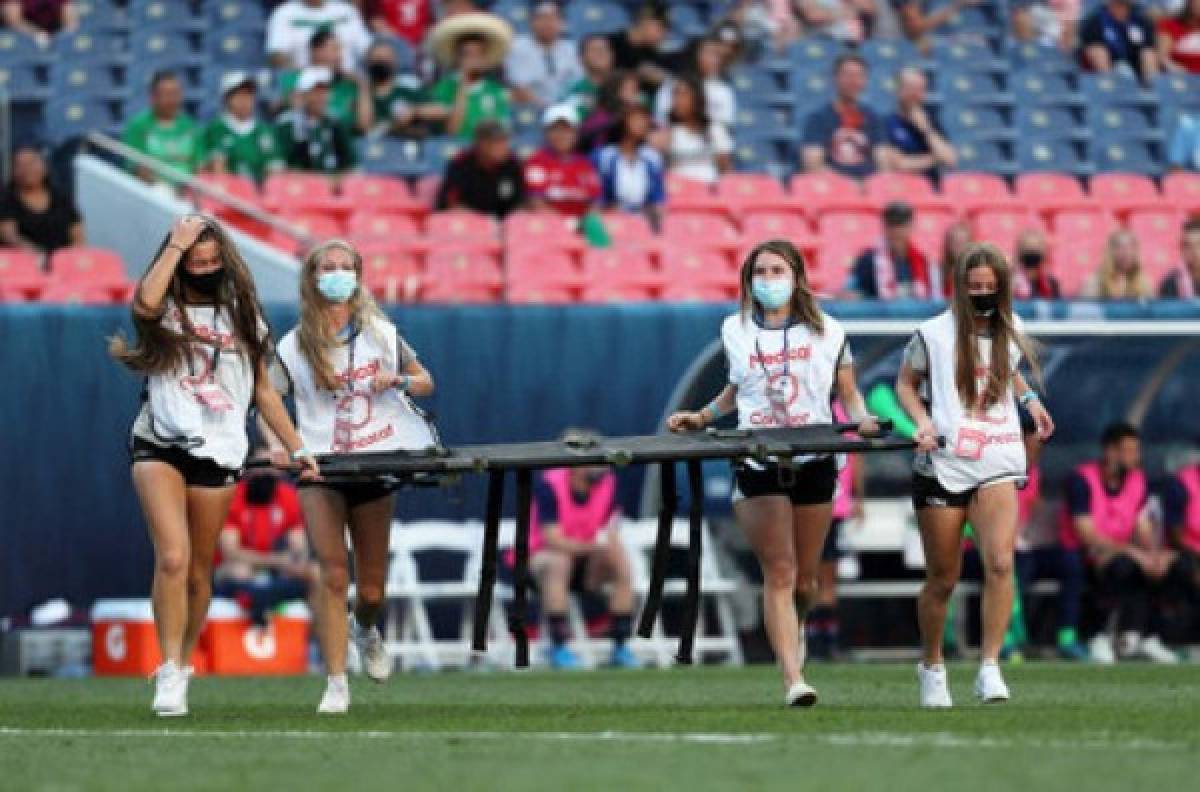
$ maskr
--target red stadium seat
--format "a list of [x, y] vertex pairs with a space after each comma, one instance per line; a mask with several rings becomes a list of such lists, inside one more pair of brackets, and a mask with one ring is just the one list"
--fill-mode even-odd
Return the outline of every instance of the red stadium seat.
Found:
[[42, 271], [40, 255], [23, 250], [15, 249], [0, 249], [0, 300], [35, 300], [47, 284], [48, 280], [46, 273]]
[[1200, 173], [1186, 172], [1171, 172], [1162, 178], [1162, 190], [1164, 202], [1168, 206], [1189, 212], [1200, 212]]
[[789, 190], [796, 206], [801, 207], [811, 216], [817, 216], [826, 212], [869, 209], [871, 205], [864, 196], [857, 182], [849, 178], [833, 172], [794, 174], [789, 183]]
[[464, 296], [463, 302], [490, 302], [498, 299], [504, 283], [500, 266], [495, 256], [477, 249], [434, 248], [428, 253], [424, 269], [425, 278], [421, 296], [424, 301], [454, 302], [453, 293], [458, 289]]
[[595, 284], [585, 288], [582, 297], [582, 302], [591, 303], [606, 303], [650, 301], [654, 299], [654, 287], [640, 286], [633, 284]]
[[803, 251], [810, 250], [815, 246], [815, 238], [811, 227], [803, 215], [797, 212], [782, 212], [759, 211], [748, 214], [743, 221], [743, 245], [752, 247], [757, 244], [772, 238], [782, 238], [788, 240]]
[[465, 210], [449, 210], [430, 214], [426, 221], [426, 240], [431, 245], [452, 243], [456, 246], [469, 246], [494, 252], [500, 252], [499, 227], [496, 221], [492, 216]]
[[817, 249], [816, 266], [809, 269], [808, 276], [812, 288], [819, 293], [830, 296], [835, 296], [842, 290], [854, 262], [864, 251], [864, 246], [841, 240], [834, 240], [824, 243]]
[[648, 242], [654, 239], [654, 232], [647, 219], [644, 215], [621, 211], [607, 211], [600, 214], [602, 222], [615, 244]]
[[313, 244], [318, 243], [324, 240], [341, 236], [343, 232], [341, 223], [333, 216], [326, 214], [304, 213], [306, 214], [283, 215], [278, 218], [290, 224], [307, 236], [308, 240], [299, 240], [278, 229], [273, 230], [269, 242], [276, 247], [294, 254], [301, 253]]
[[343, 202], [347, 203], [352, 211], [372, 211], [399, 212], [420, 217], [429, 211], [429, 204], [424, 204], [415, 197], [406, 182], [401, 179], [384, 176], [364, 174], [349, 174], [343, 178], [341, 185], [341, 194]]
[[904, 201], [918, 209], [929, 208], [936, 209], [947, 208], [947, 202], [934, 191], [932, 185], [926, 177], [911, 173], [889, 172], [879, 172], [868, 177], [864, 183], [864, 193], [868, 202], [881, 209], [889, 202]]
[[1032, 212], [1008, 210], [981, 211], [976, 217], [974, 223], [974, 234], [977, 241], [989, 242], [994, 244], [1007, 254], [1014, 249], [1017, 238], [1025, 229], [1034, 228], [1046, 232], [1046, 227], [1040, 216]]
[[913, 224], [913, 244], [926, 255], [930, 261], [940, 260], [942, 247], [946, 230], [958, 220], [957, 216], [952, 211], [941, 211], [926, 209], [915, 213]]
[[663, 283], [675, 286], [686, 286], [724, 290], [727, 297], [732, 298], [738, 291], [738, 273], [730, 267], [728, 260], [723, 254], [709, 250], [681, 250], [662, 256], [660, 263], [660, 271]]
[[[223, 191], [231, 196], [256, 205], [260, 203], [258, 188], [252, 180], [246, 177], [233, 174], [198, 173], [196, 179], [204, 185]], [[207, 197], [198, 191], [195, 195], [200, 210], [221, 216], [230, 211], [227, 203]]]
[[723, 250], [732, 253], [741, 247], [741, 236], [733, 224], [728, 219], [705, 213], [678, 212], [666, 215], [663, 221], [662, 234], [667, 243], [671, 245], [685, 245], [692, 248], [704, 247]]
[[1059, 281], [1063, 297], [1070, 298], [1078, 296], [1084, 284], [1099, 268], [1101, 261], [1099, 250], [1078, 246], [1068, 246], [1062, 247], [1054, 246], [1052, 250], [1053, 274]]
[[356, 242], [380, 239], [386, 239], [397, 242], [413, 242], [420, 235], [417, 226], [411, 215], [392, 212], [377, 212], [367, 210], [356, 212], [349, 217], [346, 224], [346, 234]]
[[411, 250], [395, 244], [384, 242], [358, 243], [357, 247], [363, 259], [363, 276], [366, 287], [377, 297], [386, 302], [409, 302], [415, 299], [420, 287], [421, 277], [420, 270]]
[[665, 302], [726, 302], [737, 298], [737, 288], [732, 293], [727, 289], [716, 286], [702, 284], [672, 283], [662, 289], [660, 299]]
[[102, 285], [85, 281], [72, 281], [51, 279], [40, 294], [40, 301], [54, 303], [97, 304], [111, 304], [124, 301], [115, 295], [112, 290]]
[[878, 243], [882, 234], [882, 222], [877, 213], [858, 211], [841, 211], [824, 214], [820, 217], [817, 224], [819, 242], [823, 245], [831, 240], [852, 243], [857, 247], [872, 246]]
[[107, 292], [112, 301], [122, 302], [130, 298], [134, 285], [127, 275], [124, 264], [118, 255], [108, 250], [88, 247], [68, 247], [55, 252], [50, 258], [49, 266], [51, 281], [41, 295], [46, 300], [46, 294], [56, 283], [88, 285]]
[[972, 172], [951, 172], [943, 176], [941, 184], [941, 196], [955, 208], [968, 212], [990, 209], [1009, 209], [1017, 207], [1019, 203], [1001, 177], [993, 174]]
[[1166, 210], [1144, 210], [1131, 212], [1127, 220], [1127, 227], [1136, 236], [1143, 251], [1156, 247], [1169, 249], [1173, 255], [1177, 255], [1182, 237], [1182, 227], [1187, 215], [1178, 212]]
[[1117, 227], [1117, 221], [1112, 215], [1105, 211], [1075, 210], [1065, 210], [1054, 215], [1051, 225], [1054, 235], [1059, 238], [1068, 238], [1105, 237]]
[[518, 304], [548, 304], [553, 305], [568, 304], [576, 302], [576, 290], [550, 284], [531, 283], [527, 284], [513, 284], [509, 286], [506, 295], [508, 302]]
[[344, 206], [334, 193], [333, 182], [329, 177], [314, 173], [281, 172], [268, 175], [263, 186], [263, 203], [277, 212], [304, 213], [314, 211], [340, 211]]
[[476, 284], [450, 284], [435, 282], [427, 282], [422, 289], [420, 297], [421, 302], [439, 304], [485, 304], [499, 302], [499, 295], [500, 289]]
[[1178, 246], [1169, 247], [1160, 245], [1151, 245], [1141, 244], [1139, 248], [1142, 267], [1151, 283], [1156, 289], [1163, 278], [1181, 264], [1181, 259]]
[[1154, 182], [1147, 176], [1124, 173], [1101, 173], [1091, 177], [1089, 194], [1100, 208], [1115, 212], [1124, 213], [1137, 209], [1155, 209], [1163, 206], [1163, 198]]
[[678, 176], [672, 173], [668, 173], [666, 178], [667, 206], [668, 211], [698, 211], [725, 212], [726, 208], [717, 197], [709, 183]]
[[531, 249], [527, 251], [514, 251], [509, 253], [506, 260], [507, 277], [510, 296], [514, 288], [547, 288], [577, 290], [584, 285], [584, 275], [572, 254], [561, 251]]
[[661, 274], [652, 266], [648, 255], [643, 249], [636, 247], [611, 247], [611, 248], [588, 250], [583, 255], [582, 266], [585, 288], [618, 287], [632, 287], [650, 289], [661, 287], [663, 280]]
[[1074, 177], [1064, 173], [1034, 172], [1019, 174], [1016, 179], [1015, 197], [1025, 207], [1034, 211], [1052, 213], [1063, 210], [1092, 208], [1092, 203], [1085, 194], [1078, 180]]
[[796, 201], [784, 188], [783, 183], [768, 174], [744, 173], [731, 173], [723, 175], [717, 185], [716, 194], [722, 205], [736, 212], [744, 212], [758, 210], [786, 210], [796, 206]]
[[420, 178], [415, 183], [413, 189], [413, 193], [417, 202], [428, 210], [433, 210], [436, 203], [436, 198], [440, 188], [442, 179], [441, 175], [436, 174], [432, 174]]
[[522, 211], [511, 213], [503, 223], [506, 245], [510, 250], [530, 247], [547, 248], [562, 250], [581, 250], [587, 245], [578, 232], [578, 222], [575, 218], [566, 216], [554, 211]]

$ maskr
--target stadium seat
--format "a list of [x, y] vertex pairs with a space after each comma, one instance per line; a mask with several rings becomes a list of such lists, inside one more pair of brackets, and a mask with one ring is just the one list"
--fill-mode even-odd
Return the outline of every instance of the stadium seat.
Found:
[[1161, 104], [1171, 106], [1181, 104], [1196, 105], [1200, 98], [1200, 75], [1184, 73], [1171, 73], [1167, 74], [1160, 74], [1155, 83], [1155, 89], [1158, 100]]
[[959, 219], [953, 211], [935, 209], [918, 211], [914, 215], [912, 240], [914, 245], [925, 254], [930, 261], [939, 260], [946, 230]]
[[1153, 125], [1151, 111], [1141, 107], [1115, 106], [1103, 106], [1089, 107], [1086, 115], [1095, 134], [1140, 139], [1161, 142], [1163, 133]]
[[442, 178], [440, 174], [426, 174], [416, 179], [413, 185], [413, 194], [418, 204], [427, 209], [431, 209], [435, 206], [437, 195], [440, 189]]
[[529, 31], [529, 16], [530, 4], [524, 0], [498, 0], [490, 9], [491, 13], [498, 15], [510, 24], [517, 33], [523, 33]]
[[510, 253], [506, 260], [507, 280], [510, 294], [515, 288], [564, 289], [574, 294], [585, 284], [583, 273], [575, 257], [565, 251], [530, 250]]
[[453, 293], [457, 289], [470, 297], [462, 302], [486, 302], [498, 299], [504, 283], [502, 271], [496, 257], [486, 252], [474, 249], [433, 248], [428, 252], [424, 268], [424, 286], [422, 293], [422, 300], [442, 302], [454, 302]]
[[117, 122], [114, 102], [96, 97], [85, 97], [75, 98], [55, 96], [47, 103], [43, 112], [43, 126], [46, 139], [51, 143], [58, 144], [80, 137], [92, 131], [113, 132]]
[[1120, 213], [1124, 213], [1139, 208], [1152, 208], [1162, 206], [1164, 201], [1156, 185], [1148, 176], [1126, 173], [1099, 173], [1091, 178], [1089, 185], [1089, 194], [1099, 207]]
[[566, 23], [572, 37], [578, 40], [590, 35], [615, 33], [627, 27], [630, 21], [625, 9], [616, 3], [603, 0], [577, 0], [566, 5]]
[[210, 4], [213, 20], [218, 28], [227, 28], [245, 30], [264, 30], [266, 26], [266, 15], [263, 9], [263, 4], [254, 0], [219, 0]]
[[580, 251], [587, 245], [578, 232], [577, 221], [551, 210], [521, 210], [512, 213], [504, 219], [503, 226], [506, 247], [511, 250], [521, 248], [533, 248]]
[[506, 290], [505, 296], [507, 303], [518, 304], [564, 305], [577, 302], [576, 294], [578, 290], [547, 284], [536, 283], [524, 283], [510, 284]]
[[448, 305], [475, 304], [486, 304], [499, 302], [502, 289], [495, 287], [470, 282], [456, 283], [447, 283], [436, 281], [427, 281], [422, 284], [420, 295], [420, 301], [426, 303]]
[[47, 55], [32, 37], [21, 33], [0, 30], [0, 63], [10, 64], [17, 63], [44, 63], [47, 59]]
[[939, 73], [966, 72], [1000, 72], [1007, 71], [1007, 63], [997, 58], [994, 51], [983, 41], [969, 38], [949, 37], [936, 37], [929, 53]]
[[1157, 288], [1162, 279], [1180, 265], [1181, 261], [1178, 245], [1174, 246], [1158, 245], [1149, 245], [1145, 243], [1139, 243], [1140, 262], [1143, 270], [1153, 286]]
[[1164, 201], [1169, 205], [1191, 212], [1200, 211], [1200, 174], [1189, 172], [1179, 171], [1166, 174], [1162, 180], [1162, 188]]
[[42, 271], [40, 255], [20, 249], [0, 249], [0, 300], [36, 300], [48, 282], [47, 274]]
[[130, 41], [130, 54], [132, 63], [145, 70], [155, 71], [163, 69], [181, 69], [203, 66], [206, 58], [203, 52], [196, 45], [192, 34], [177, 30], [156, 32], [152, 31], [134, 33]]
[[1093, 74], [1085, 73], [1080, 76], [1080, 87], [1083, 98], [1089, 107], [1109, 105], [1120, 105], [1153, 106], [1157, 101], [1156, 95], [1151, 91], [1147, 90], [1137, 78], [1130, 74], [1115, 71], [1104, 74]]
[[882, 38], [869, 38], [860, 45], [859, 52], [869, 65], [871, 73], [883, 72], [894, 73], [906, 66], [914, 64], [920, 60], [921, 55], [913, 44], [904, 39]]
[[378, 212], [367, 210], [354, 212], [347, 220], [345, 232], [355, 242], [382, 240], [390, 240], [396, 242], [412, 241], [420, 235], [417, 226], [411, 215], [393, 212]]
[[960, 71], [941, 74], [936, 86], [945, 104], [1008, 106], [1013, 105], [1013, 96], [1002, 88], [998, 80], [991, 74], [984, 72], [970, 72]]
[[667, 17], [669, 28], [673, 33], [686, 40], [698, 38], [707, 32], [708, 27], [696, 6], [681, 2], [667, 4]]
[[972, 212], [985, 209], [1003, 209], [1015, 207], [1019, 202], [1012, 194], [1006, 182], [995, 174], [964, 171], [956, 171], [943, 175], [941, 182], [941, 195], [949, 204], [966, 212]]
[[388, 303], [413, 301], [418, 294], [421, 282], [420, 269], [411, 251], [400, 245], [390, 242], [356, 242], [356, 246], [362, 257], [364, 285], [378, 298]]
[[1019, 175], [1016, 180], [1014, 193], [1017, 200], [1027, 208], [1037, 211], [1089, 207], [1090, 203], [1079, 181], [1066, 173], [1038, 172]]
[[813, 36], [807, 36], [789, 44], [784, 51], [784, 57], [791, 61], [794, 67], [805, 67], [815, 71], [822, 71], [828, 74], [835, 59], [846, 50], [841, 43], [828, 38]]
[[[77, 0], [74, 4], [79, 20], [79, 31], [84, 31], [90, 34], [106, 34], [111, 33], [128, 34], [130, 28], [128, 16], [125, 12], [125, 3], [118, 4], [115, 0], [85, 0], [81, 2]], [[71, 35], [60, 32], [55, 36]]]
[[1086, 140], [1090, 134], [1077, 111], [1067, 106], [1055, 105], [1031, 105], [1018, 107], [1015, 120], [1015, 127], [1021, 138], [1043, 140]]
[[802, 131], [805, 117], [807, 113], [816, 107], [827, 102], [832, 86], [832, 77], [828, 67], [823, 65], [816, 71], [810, 71], [806, 70], [793, 72], [789, 77], [792, 95], [796, 98], [796, 103], [798, 131]]
[[1077, 65], [1060, 50], [1057, 46], [1041, 44], [1037, 42], [1018, 42], [1014, 41], [1009, 43], [1009, 56], [1015, 69], [1055, 74], [1063, 74], [1072, 73], [1077, 69]]
[[730, 289], [717, 286], [684, 282], [670, 282], [660, 290], [659, 299], [664, 302], [726, 302], [737, 299], [738, 288]]
[[[581, 265], [585, 289], [635, 289], [638, 294], [662, 287], [663, 280], [658, 271], [652, 267], [649, 257], [644, 250], [637, 248], [614, 247], [603, 249], [591, 249], [583, 254]], [[585, 294], [584, 301], [590, 301]]]
[[49, 262], [49, 281], [41, 297], [47, 300], [46, 293], [58, 284], [69, 284], [75, 286], [89, 286], [108, 293], [110, 300], [123, 301], [130, 296], [132, 285], [122, 261], [118, 255], [110, 251], [98, 248], [80, 246], [60, 249], [51, 255]]
[[426, 220], [426, 237], [430, 240], [442, 244], [467, 245], [495, 251], [499, 250], [499, 229], [496, 221], [492, 216], [465, 210], [451, 210], [431, 213]]
[[869, 247], [878, 242], [873, 238], [869, 243], [862, 240], [842, 240], [832, 239], [823, 242], [818, 249], [814, 268], [807, 273], [813, 289], [826, 296], [837, 296], [843, 289], [855, 260]]
[[1020, 171], [1029, 172], [1054, 171], [1066, 171], [1077, 176], [1091, 174], [1092, 168], [1086, 158], [1081, 144], [1066, 140], [1019, 138], [1017, 145], [1017, 160]]
[[0, 90], [10, 101], [44, 101], [50, 95], [50, 84], [43, 65], [30, 61], [18, 61], [16, 62], [0, 62]]
[[803, 251], [808, 251], [815, 247], [815, 239], [811, 226], [804, 216], [798, 212], [752, 211], [746, 215], [743, 221], [743, 247], [752, 246], [772, 238], [785, 238]]
[[342, 178], [340, 186], [341, 200], [352, 209], [399, 212], [415, 216], [423, 216], [428, 210], [427, 206], [416, 199], [405, 181], [395, 178], [366, 174], [348, 174]]
[[334, 217], [328, 214], [307, 213], [282, 214], [278, 218], [288, 223], [306, 236], [304, 240], [298, 239], [278, 229], [273, 230], [269, 239], [272, 245], [282, 250], [295, 254], [300, 253], [308, 247], [324, 240], [341, 236], [343, 232], [342, 224]]
[[811, 217], [827, 211], [841, 211], [870, 208], [869, 204], [856, 181], [831, 171], [816, 173], [802, 173], [794, 175], [789, 182], [789, 190], [793, 198]]
[[719, 201], [738, 214], [759, 209], [784, 209], [794, 206], [794, 201], [780, 181], [764, 173], [731, 173], [722, 176], [716, 187], [716, 195]]
[[930, 208], [946, 208], [947, 204], [935, 191], [927, 178], [918, 174], [894, 172], [878, 172], [864, 179], [864, 193], [867, 200], [874, 206], [881, 208], [887, 204], [896, 201], [905, 201], [917, 209]]
[[666, 179], [667, 207], [668, 211], [707, 211], [722, 212], [726, 209], [716, 197], [710, 184], [697, 180], [684, 177], [668, 172]]
[[97, 284], [86, 282], [50, 279], [42, 290], [39, 298], [42, 302], [53, 303], [65, 303], [91, 305], [118, 303], [123, 302], [125, 298], [114, 294], [113, 290]]
[[1040, 216], [1034, 212], [1025, 210], [988, 210], [979, 212], [974, 221], [974, 232], [976, 240], [990, 242], [1006, 252], [1013, 250], [1018, 236], [1027, 229], [1035, 228], [1044, 232], [1046, 227]]
[[690, 247], [721, 250], [731, 254], [740, 247], [741, 236], [733, 224], [726, 219], [705, 213], [676, 212], [667, 214], [663, 219], [662, 234], [667, 242], [673, 245], [686, 245]]
[[212, 62], [208, 68], [212, 69], [218, 66], [227, 71], [240, 68], [253, 69], [261, 67], [264, 61], [261, 35], [257, 31], [235, 30], [212, 31], [209, 42]]
[[1137, 210], [1130, 213], [1126, 223], [1127, 227], [1138, 239], [1143, 250], [1152, 247], [1162, 247], [1171, 250], [1173, 254], [1178, 250], [1182, 235], [1182, 226], [1187, 215], [1170, 208], [1153, 210]]
[[50, 91], [57, 96], [70, 96], [90, 97], [101, 100], [119, 99], [127, 94], [127, 89], [118, 79], [116, 69], [105, 62], [83, 63], [66, 61], [54, 64], [50, 71]]
[[739, 172], [754, 173], [761, 173], [785, 159], [777, 150], [772, 140], [773, 134], [765, 138], [750, 138], [742, 135], [736, 142], [732, 154], [733, 165]]
[[738, 96], [739, 100], [758, 105], [768, 104], [792, 104], [792, 95], [783, 91], [779, 83], [771, 73], [763, 69], [746, 66], [742, 66], [732, 71], [729, 76], [728, 81]]
[[1100, 172], [1127, 172], [1149, 176], [1159, 175], [1163, 169], [1162, 159], [1155, 144], [1149, 143], [1143, 139], [1104, 135], [1099, 137], [1094, 142], [1092, 148], [1096, 169]]
[[[201, 211], [209, 213], [256, 237], [265, 238], [269, 235], [269, 229], [263, 224], [250, 218], [231, 206], [228, 202], [209, 197], [198, 191], [193, 191], [193, 199]], [[261, 203], [257, 187], [249, 178], [232, 174], [197, 173], [197, 181], [201, 184], [221, 191], [236, 199], [257, 206]]]
[[685, 250], [672, 250], [671, 255], [664, 255], [660, 262], [660, 273], [664, 284], [683, 285], [724, 290], [727, 298], [731, 299], [736, 296], [739, 287], [737, 271], [730, 266], [728, 258], [721, 254], [710, 250]]
[[1101, 260], [1097, 249], [1075, 245], [1069, 245], [1061, 247], [1056, 246], [1052, 248], [1053, 273], [1059, 281], [1063, 296], [1067, 298], [1073, 298], [1079, 295], [1082, 287], [1100, 266]]
[[1115, 218], [1107, 211], [1081, 209], [1071, 209], [1058, 212], [1052, 217], [1051, 228], [1055, 236], [1060, 239], [1104, 238], [1119, 225]]
[[1011, 153], [1011, 146], [1003, 142], [992, 140], [957, 140], [958, 167], [968, 171], [976, 171], [999, 175], [1012, 175], [1017, 169]]
[[877, 212], [866, 212], [840, 211], [824, 213], [818, 220], [817, 229], [819, 243], [823, 246], [831, 242], [838, 244], [843, 242], [855, 248], [869, 247], [878, 244], [882, 233], [882, 222]]
[[1010, 81], [1017, 106], [1044, 105], [1079, 106], [1083, 104], [1083, 98], [1074, 86], [1073, 77], [1066, 74], [1027, 71], [1013, 74]]
[[649, 243], [656, 237], [645, 215], [614, 210], [600, 213], [602, 224], [616, 244], [633, 243]]
[[412, 176], [424, 176], [433, 172], [442, 173], [433, 164], [423, 144], [414, 140], [405, 140], [388, 137], [373, 137], [364, 141], [361, 148], [363, 169], [369, 174], [388, 175], [403, 177]]
[[263, 185], [262, 201], [264, 205], [280, 213], [305, 213], [315, 211], [331, 212], [341, 210], [345, 205], [335, 196], [333, 180], [321, 174], [286, 171], [269, 174]]
[[944, 130], [952, 141], [967, 140], [995, 140], [1012, 141], [1014, 134], [1000, 109], [983, 106], [956, 105], [942, 108], [939, 119]]
[[[90, 32], [79, 31], [71, 33], [59, 33], [54, 37], [51, 52], [55, 65], [86, 63], [101, 61], [109, 62], [122, 57], [122, 53], [113, 43], [112, 39]], [[0, 36], [0, 42], [4, 41]]]

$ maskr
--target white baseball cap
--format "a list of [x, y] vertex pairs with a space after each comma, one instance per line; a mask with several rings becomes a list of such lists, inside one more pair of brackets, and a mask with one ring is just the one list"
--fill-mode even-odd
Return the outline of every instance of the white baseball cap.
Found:
[[221, 96], [224, 97], [230, 93], [246, 85], [249, 85], [257, 88], [257, 83], [255, 79], [249, 72], [243, 71], [234, 71], [224, 74], [220, 81], [220, 88]]
[[310, 66], [304, 68], [301, 72], [296, 85], [296, 90], [301, 93], [307, 92], [319, 85], [330, 85], [333, 81], [333, 76], [332, 72], [328, 67], [316, 66]]
[[566, 103], [555, 104], [545, 110], [542, 120], [543, 128], [547, 128], [559, 122], [565, 122], [574, 126], [579, 123], [578, 114], [574, 105]]

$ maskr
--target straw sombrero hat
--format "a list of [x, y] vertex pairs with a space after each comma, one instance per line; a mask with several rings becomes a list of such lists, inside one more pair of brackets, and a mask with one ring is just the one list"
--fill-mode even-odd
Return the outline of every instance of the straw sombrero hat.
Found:
[[484, 12], [470, 12], [449, 17], [436, 25], [429, 35], [429, 48], [440, 65], [444, 67], [452, 67], [455, 61], [457, 41], [464, 35], [480, 35], [486, 43], [485, 57], [488, 68], [493, 68], [501, 64], [508, 52], [512, 41], [513, 31], [509, 24], [499, 16]]

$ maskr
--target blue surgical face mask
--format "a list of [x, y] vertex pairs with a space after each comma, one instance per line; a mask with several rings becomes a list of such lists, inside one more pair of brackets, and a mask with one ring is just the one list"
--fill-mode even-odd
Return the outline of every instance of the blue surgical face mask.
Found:
[[349, 300], [355, 293], [358, 287], [356, 272], [349, 270], [336, 270], [322, 273], [318, 276], [317, 283], [318, 290], [324, 297], [332, 302], [340, 303]]
[[793, 295], [793, 284], [790, 278], [772, 278], [754, 277], [752, 281], [752, 296], [767, 310], [775, 310], [786, 306]]

